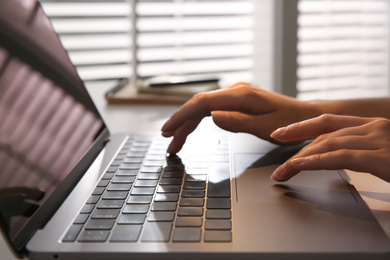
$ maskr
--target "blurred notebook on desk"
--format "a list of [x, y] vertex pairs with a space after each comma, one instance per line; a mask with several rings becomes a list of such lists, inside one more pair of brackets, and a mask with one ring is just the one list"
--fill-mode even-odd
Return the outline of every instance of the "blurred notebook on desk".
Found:
[[219, 79], [215, 77], [191, 76], [178, 76], [167, 75], [163, 76], [158, 76], [143, 80], [138, 80], [136, 85], [127, 79], [120, 79], [115, 87], [106, 93], [107, 102], [113, 104], [183, 104], [194, 95], [201, 92], [205, 92], [218, 89], [219, 87]]

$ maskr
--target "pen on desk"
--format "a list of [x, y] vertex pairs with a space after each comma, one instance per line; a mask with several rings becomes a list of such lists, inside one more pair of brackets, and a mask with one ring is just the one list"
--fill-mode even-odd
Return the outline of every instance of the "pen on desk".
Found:
[[128, 78], [122, 78], [120, 79], [119, 79], [116, 85], [111, 89], [106, 92], [105, 95], [106, 98], [109, 97], [109, 96], [114, 94], [120, 90], [125, 86], [128, 84], [129, 80]]

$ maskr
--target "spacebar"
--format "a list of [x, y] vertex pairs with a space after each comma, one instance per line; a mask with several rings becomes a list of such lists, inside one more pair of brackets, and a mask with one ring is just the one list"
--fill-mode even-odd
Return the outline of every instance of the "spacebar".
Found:
[[210, 165], [208, 184], [208, 197], [211, 198], [230, 198], [231, 194], [230, 187], [230, 170], [229, 163], [212, 162]]

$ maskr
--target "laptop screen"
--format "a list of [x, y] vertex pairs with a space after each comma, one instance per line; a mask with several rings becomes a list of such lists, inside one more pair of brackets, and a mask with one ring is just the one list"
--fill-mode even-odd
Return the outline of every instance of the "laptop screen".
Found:
[[0, 220], [3, 232], [12, 241], [16, 238], [62, 182], [90, 149], [105, 128], [104, 124], [99, 115], [60, 42], [38, 3], [30, 0], [20, 1], [1, 1], [0, 6], [0, 166]]

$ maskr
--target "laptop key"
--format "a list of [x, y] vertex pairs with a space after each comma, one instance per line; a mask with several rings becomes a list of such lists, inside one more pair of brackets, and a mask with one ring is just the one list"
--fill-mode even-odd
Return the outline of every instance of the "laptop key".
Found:
[[176, 222], [176, 227], [201, 227], [203, 219], [200, 217], [177, 217]]
[[135, 176], [115, 176], [112, 180], [111, 182], [115, 184], [118, 183], [133, 183], [135, 180]]
[[184, 198], [204, 198], [205, 196], [205, 191], [201, 190], [183, 190], [181, 196]]
[[206, 218], [209, 219], [231, 219], [231, 211], [229, 210], [218, 210], [208, 209], [206, 212]]
[[123, 213], [136, 213], [140, 214], [141, 213], [145, 214], [147, 213], [149, 209], [149, 205], [139, 204], [129, 204], [125, 206], [123, 210]]
[[159, 186], [157, 190], [157, 193], [179, 193], [181, 188], [181, 186]]
[[103, 175], [102, 179], [105, 180], [109, 180], [114, 176], [114, 172], [107, 172]]
[[206, 204], [207, 209], [230, 209], [231, 207], [231, 203], [230, 198], [210, 198], [208, 199], [207, 200], [207, 206]]
[[111, 183], [107, 188], [108, 191], [129, 191], [131, 188], [132, 184], [124, 183], [126, 184], [117, 184]]
[[195, 182], [196, 181], [200, 181], [205, 182], [207, 179], [207, 175], [191, 175], [187, 174], [185, 178], [186, 183], [187, 182], [191, 182], [191, 181]]
[[162, 169], [161, 165], [160, 167], [154, 167], [144, 166], [142, 167], [140, 172], [145, 173], [161, 173]]
[[206, 187], [206, 183], [202, 181], [198, 181], [194, 182], [190, 181], [192, 182], [185, 182], [183, 188], [183, 189], [196, 190], [204, 190]]
[[208, 230], [231, 230], [232, 226], [231, 222], [230, 220], [222, 219], [207, 219], [205, 222], [205, 229]]
[[113, 226], [115, 222], [115, 219], [90, 219], [87, 223], [85, 229], [88, 230], [110, 230]]
[[230, 175], [229, 164], [227, 163], [211, 163], [210, 165], [209, 176], [208, 188], [207, 193], [209, 198], [230, 198], [231, 194], [230, 189]]
[[65, 242], [71, 242], [75, 241], [83, 226], [84, 225], [82, 225], [75, 224], [71, 226], [64, 237], [62, 241]]
[[138, 171], [140, 169], [141, 165], [139, 164], [123, 164], [120, 166], [119, 167], [120, 170], [125, 170], [130, 171], [134, 170]]
[[170, 222], [146, 222], [144, 226], [144, 229], [141, 240], [143, 242], [168, 242], [169, 240], [172, 228], [172, 223]]
[[178, 210], [178, 216], [203, 216], [203, 208], [201, 207], [180, 207]]
[[158, 173], [140, 173], [138, 176], [138, 180], [158, 180], [160, 176], [160, 174]]
[[89, 215], [87, 214], [79, 214], [74, 221], [73, 224], [85, 224], [85, 223], [89, 217]]
[[99, 195], [91, 195], [88, 199], [86, 203], [89, 204], [95, 204], [99, 201], [100, 197]]
[[97, 208], [100, 209], [120, 209], [122, 206], [124, 202], [123, 200], [102, 200], [98, 203]]
[[99, 195], [103, 194], [103, 193], [105, 189], [105, 187], [96, 187], [92, 193], [92, 195]]
[[97, 187], [106, 187], [108, 185], [109, 181], [110, 180], [105, 180], [103, 179], [98, 182]]
[[176, 228], [174, 231], [173, 237], [172, 240], [174, 242], [200, 242], [201, 238], [201, 229], [199, 228]]
[[134, 187], [155, 187], [157, 186], [157, 182], [159, 181], [155, 180], [142, 180], [138, 179], [134, 184]]
[[163, 178], [160, 180], [160, 184], [161, 186], [166, 185], [181, 185], [182, 183], [182, 178]]
[[110, 242], [135, 242], [138, 240], [142, 227], [142, 225], [119, 225], [114, 228], [112, 235], [110, 239]]
[[82, 214], [90, 214], [93, 210], [95, 206], [94, 204], [88, 204], [84, 205], [80, 212]]
[[145, 220], [146, 216], [145, 214], [121, 214], [118, 220], [118, 224], [143, 224]]
[[120, 211], [119, 209], [97, 209], [95, 210], [94, 210], [91, 216], [92, 219], [113, 219], [117, 218], [118, 215]]
[[204, 241], [207, 242], [231, 242], [232, 240], [232, 232], [230, 231], [212, 231], [206, 230], [204, 233]]
[[134, 187], [131, 192], [131, 195], [153, 195], [155, 191], [155, 188], [150, 188], [138, 187]]
[[203, 207], [204, 203], [204, 199], [202, 198], [182, 198], [180, 201], [180, 206], [185, 207]]
[[151, 196], [143, 196], [135, 195], [137, 196], [132, 195], [128, 197], [127, 204], [150, 204], [152, 200], [153, 197]]
[[104, 193], [102, 198], [105, 199], [122, 200], [126, 199], [128, 192], [126, 191], [108, 191]]
[[109, 233], [109, 231], [97, 230], [86, 230], [82, 232], [78, 240], [80, 242], [104, 242], [107, 240]]
[[158, 161], [156, 161], [146, 160], [143, 165], [145, 166], [152, 167], [162, 167], [164, 164], [164, 160]]
[[154, 202], [151, 207], [151, 211], [175, 211], [177, 206], [177, 203], [175, 202]]
[[128, 157], [124, 159], [125, 161], [123, 162], [128, 163], [136, 163], [141, 164], [143, 162], [144, 154], [143, 154], [139, 157]]
[[159, 202], [177, 202], [179, 198], [179, 194], [173, 193], [174, 194], [166, 193], [159, 193], [161, 194], [156, 194], [154, 201]]
[[183, 178], [184, 175], [184, 171], [168, 171], [164, 170], [162, 174], [162, 178]]
[[115, 173], [118, 168], [117, 166], [110, 166], [106, 171], [106, 172], [111, 173]]
[[174, 212], [151, 212], [148, 218], [148, 221], [153, 222], [171, 222], [174, 220], [175, 214]]
[[121, 169], [123, 170], [119, 170], [116, 174], [116, 176], [135, 176], [137, 175], [139, 170], [137, 169], [129, 170]]

